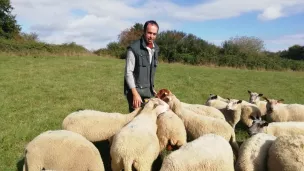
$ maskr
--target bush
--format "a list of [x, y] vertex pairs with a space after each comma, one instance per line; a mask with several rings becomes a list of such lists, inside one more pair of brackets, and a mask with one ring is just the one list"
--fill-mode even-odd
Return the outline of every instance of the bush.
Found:
[[6, 39], [0, 39], [0, 50], [2, 53], [6, 53], [20, 55], [62, 55], [67, 56], [72, 55], [70, 56], [77, 55], [83, 55], [92, 54], [86, 48], [73, 42], [71, 43], [66, 43], [57, 45], [53, 44], [49, 44], [41, 42], [31, 41], [21, 41]]

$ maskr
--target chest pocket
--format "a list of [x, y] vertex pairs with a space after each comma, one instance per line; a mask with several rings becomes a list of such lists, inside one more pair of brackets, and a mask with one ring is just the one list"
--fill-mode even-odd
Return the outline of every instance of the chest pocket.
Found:
[[139, 61], [138, 62], [139, 66], [144, 67], [146, 67], [150, 65], [149, 60], [149, 56], [147, 55], [139, 55], [139, 60], [138, 58]]

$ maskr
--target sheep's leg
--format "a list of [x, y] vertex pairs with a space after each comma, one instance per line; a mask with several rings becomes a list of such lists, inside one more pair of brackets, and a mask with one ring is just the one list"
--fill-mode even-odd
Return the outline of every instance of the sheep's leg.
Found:
[[238, 158], [238, 154], [239, 148], [238, 143], [237, 145], [235, 134], [233, 133], [231, 137], [230, 142], [233, 152], [235, 156], [235, 160], [236, 159]]
[[26, 152], [26, 156], [25, 157], [23, 169], [24, 171], [39, 170], [43, 169], [43, 165], [41, 159], [40, 161], [41, 157], [42, 156], [35, 155], [35, 153], [28, 154], [30, 153]]
[[124, 171], [132, 171], [132, 167], [133, 163], [136, 163], [132, 160], [123, 160]]
[[152, 163], [142, 163], [137, 166], [139, 167], [135, 169], [138, 171], [151, 171], [152, 169]]
[[111, 165], [112, 171], [121, 171], [123, 169], [123, 165], [121, 160], [118, 162], [114, 162], [114, 160], [112, 160]]

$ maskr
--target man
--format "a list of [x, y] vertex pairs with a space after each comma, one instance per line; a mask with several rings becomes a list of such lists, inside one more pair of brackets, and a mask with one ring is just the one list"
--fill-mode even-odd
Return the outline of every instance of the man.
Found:
[[154, 89], [154, 78], [156, 69], [158, 62], [158, 58], [159, 48], [154, 41], [156, 38], [159, 28], [159, 27], [156, 21], [151, 20], [144, 23], [144, 32], [140, 39], [135, 41], [128, 47], [126, 59], [124, 81], [124, 93], [127, 98], [129, 106], [129, 111], [132, 112], [136, 108], [140, 107], [144, 100], [144, 99], [149, 98], [155, 96], [156, 93]]

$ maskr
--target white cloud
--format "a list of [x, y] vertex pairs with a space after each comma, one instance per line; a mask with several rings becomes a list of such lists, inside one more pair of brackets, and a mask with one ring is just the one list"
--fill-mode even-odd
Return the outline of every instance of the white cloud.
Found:
[[260, 18], [258, 19], [265, 20], [271, 20], [279, 18], [283, 16], [282, 11], [282, 10], [281, 6], [272, 6], [267, 8], [266, 8], [263, 13], [258, 16]]
[[[36, 32], [41, 40], [53, 43], [75, 42], [84, 46], [90, 49], [96, 49], [104, 46], [111, 41], [116, 41], [119, 33], [123, 30], [130, 27], [136, 22], [144, 23], [147, 20], [154, 19], [159, 22], [160, 30], [172, 29], [177, 29], [179, 24], [181, 24], [185, 21], [202, 21], [235, 17], [248, 12], [260, 12], [258, 18], [264, 20], [270, 20], [304, 11], [304, 0], [257, 0], [253, 1], [235, 0], [212, 0], [202, 3], [190, 6], [182, 6], [174, 3], [168, 0], [88, 0], [51, 0], [11, 0], [12, 4], [15, 9], [13, 11], [17, 16], [17, 20], [27, 24], [28, 32]], [[77, 10], [84, 11], [79, 15], [74, 15]]]
[[289, 49], [287, 48], [296, 44], [303, 46], [304, 46], [304, 33], [299, 33], [301, 34], [286, 35], [278, 38], [265, 40], [265, 43], [269, 45], [267, 48], [271, 51], [285, 50]]

